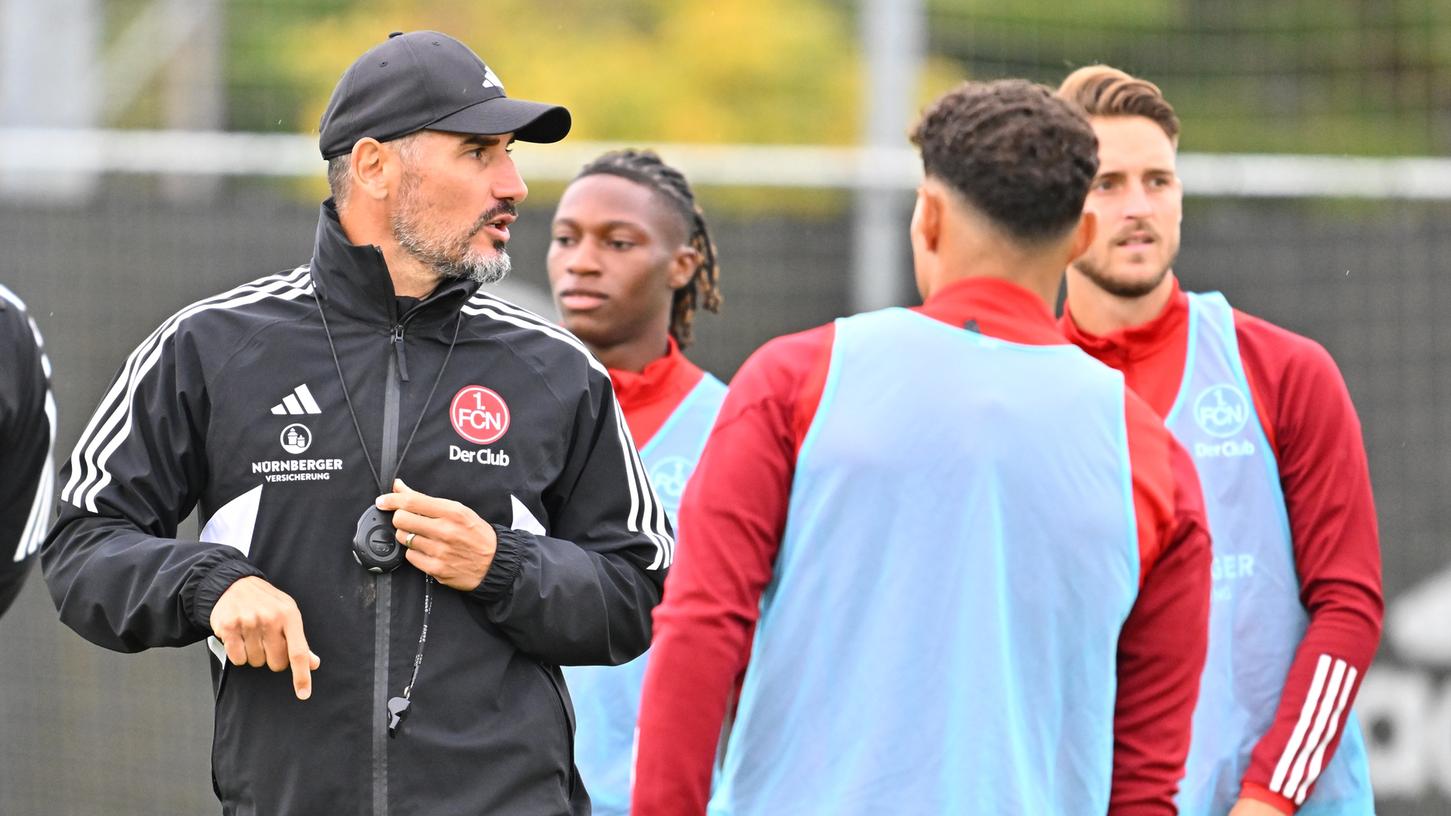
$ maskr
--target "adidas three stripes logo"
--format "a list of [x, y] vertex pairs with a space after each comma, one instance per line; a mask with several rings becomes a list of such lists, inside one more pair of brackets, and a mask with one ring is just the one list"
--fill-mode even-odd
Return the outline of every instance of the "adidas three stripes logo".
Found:
[[272, 407], [270, 411], [272, 415], [289, 415], [320, 414], [321, 410], [309, 390], [306, 383], [297, 387], [278, 404]]

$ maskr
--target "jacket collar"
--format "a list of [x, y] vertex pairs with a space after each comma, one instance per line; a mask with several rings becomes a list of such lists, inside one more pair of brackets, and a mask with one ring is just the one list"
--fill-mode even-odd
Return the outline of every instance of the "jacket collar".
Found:
[[1172, 290], [1168, 301], [1159, 314], [1142, 324], [1113, 331], [1101, 336], [1091, 334], [1077, 325], [1069, 306], [1065, 301], [1060, 327], [1069, 340], [1102, 362], [1118, 368], [1153, 357], [1170, 344], [1182, 344], [1187, 334], [1189, 315], [1188, 297], [1179, 284], [1177, 277], [1173, 277]]
[[[320, 298], [331, 309], [368, 323], [389, 327], [396, 325], [403, 316], [398, 315], [393, 283], [381, 251], [376, 245], [352, 245], [343, 231], [333, 199], [322, 202], [311, 263], [311, 275]], [[452, 316], [478, 288], [479, 284], [468, 280], [451, 279], [441, 282], [437, 288], [406, 316], [407, 322], [437, 324]]]

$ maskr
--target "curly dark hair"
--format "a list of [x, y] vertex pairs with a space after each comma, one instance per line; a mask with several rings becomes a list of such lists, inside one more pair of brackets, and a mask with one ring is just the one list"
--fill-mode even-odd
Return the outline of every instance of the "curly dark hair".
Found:
[[1083, 112], [1055, 97], [1048, 88], [1021, 79], [987, 82], [965, 82], [930, 105], [910, 135], [913, 143], [919, 147], [926, 175], [943, 181], [1011, 236], [1029, 245], [1061, 236], [1079, 220], [1090, 183], [1098, 170], [1097, 140]]
[[1079, 106], [1090, 116], [1143, 116], [1156, 123], [1172, 141], [1176, 142], [1180, 133], [1180, 122], [1174, 110], [1157, 85], [1106, 65], [1098, 64], [1080, 68], [1067, 76], [1057, 90], [1057, 96]]
[[673, 293], [670, 334], [681, 348], [688, 347], [693, 340], [693, 320], [697, 306], [713, 313], [718, 313], [722, 300], [719, 284], [719, 266], [715, 246], [710, 236], [704, 215], [685, 176], [678, 170], [668, 165], [653, 151], [628, 149], [605, 153], [588, 164], [577, 174], [576, 179], [599, 174], [615, 175], [641, 184], [660, 195], [681, 218], [687, 237], [687, 243], [698, 252], [699, 261], [689, 282]]

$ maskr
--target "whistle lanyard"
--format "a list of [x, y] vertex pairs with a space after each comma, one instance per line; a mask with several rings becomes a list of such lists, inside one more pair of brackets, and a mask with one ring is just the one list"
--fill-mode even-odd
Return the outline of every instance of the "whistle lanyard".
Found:
[[[388, 483], [384, 483], [372, 459], [356, 412], [353, 405], [322, 303], [314, 287], [313, 295], [349, 413], [368, 467], [381, 491], [388, 491], [397, 475], [418, 431], [447, 368], [457, 342], [462, 320], [462, 311], [456, 316], [454, 330], [446, 355], [415, 423], [398, 458]], [[389, 737], [395, 737], [403, 719], [407, 715], [411, 700], [411, 692], [415, 688], [425, 650], [432, 605], [431, 590], [434, 580], [433, 576], [425, 574], [422, 624], [411, 677], [401, 696], [390, 698], [387, 703]], [[401, 318], [394, 332], [401, 332]]]
[[454, 330], [446, 355], [413, 428], [394, 467], [394, 471], [387, 483], [383, 482], [380, 474], [373, 461], [354, 408], [322, 304], [314, 287], [313, 298], [316, 303], [347, 408], [368, 467], [381, 491], [388, 491], [409, 451], [444, 374], [457, 342], [462, 319], [462, 311], [456, 316]]

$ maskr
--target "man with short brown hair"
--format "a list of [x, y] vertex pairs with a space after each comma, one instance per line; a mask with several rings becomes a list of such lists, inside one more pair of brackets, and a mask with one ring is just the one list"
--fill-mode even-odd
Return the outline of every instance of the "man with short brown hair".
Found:
[[[1094, 138], [1083, 116], [1036, 84], [1003, 81], [962, 84], [929, 107], [913, 134], [925, 169], [910, 230], [921, 307], [871, 312], [771, 341], [737, 373], [681, 507], [681, 552], [661, 606], [642, 701], [633, 815], [732, 814], [1168, 814], [1181, 768], [1206, 640], [1209, 543], [1189, 457], [1118, 376], [1063, 340], [1049, 311], [1066, 265], [1091, 242], [1095, 220], [1081, 206], [1096, 166]], [[727, 702], [745, 668], [741, 697], [714, 792], [711, 771]]]
[[1180, 807], [1189, 816], [1268, 813], [1362, 814], [1374, 811], [1365, 751], [1351, 703], [1379, 642], [1382, 608], [1378, 535], [1360, 425], [1342, 379], [1327, 351], [1313, 341], [1230, 307], [1220, 293], [1184, 293], [1171, 270], [1179, 247], [1183, 189], [1175, 169], [1180, 120], [1157, 86], [1106, 66], [1089, 66], [1065, 78], [1058, 94], [1087, 111], [1099, 141], [1099, 169], [1084, 206], [1101, 224], [1095, 243], [1068, 269], [1063, 331], [1091, 355], [1119, 370], [1193, 455], [1204, 491], [1214, 546], [1211, 636]]

